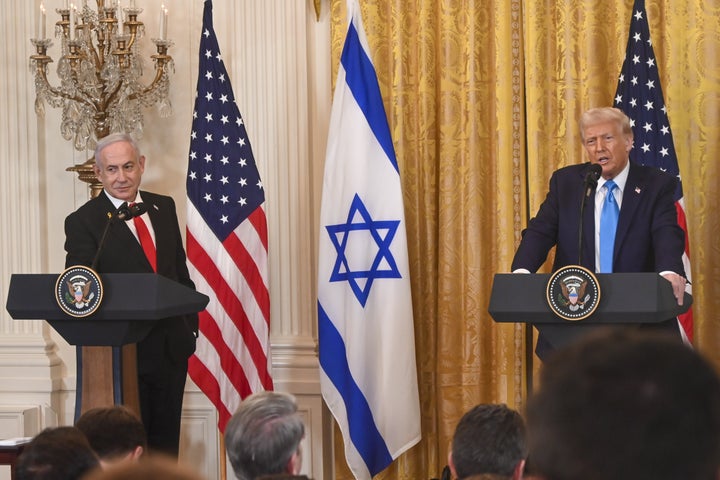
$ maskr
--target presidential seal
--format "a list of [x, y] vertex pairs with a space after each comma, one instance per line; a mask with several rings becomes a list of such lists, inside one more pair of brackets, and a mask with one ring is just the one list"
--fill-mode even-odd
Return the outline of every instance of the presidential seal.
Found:
[[556, 315], [565, 320], [574, 321], [582, 320], [594, 313], [598, 306], [601, 294], [598, 280], [590, 270], [578, 265], [570, 265], [561, 268], [552, 274], [547, 284], [546, 296], [549, 307]]
[[103, 296], [103, 286], [99, 276], [95, 271], [88, 267], [77, 265], [68, 268], [60, 274], [56, 282], [55, 289], [55, 298], [60, 308], [69, 315], [76, 318], [80, 318], [88, 316], [95, 312], [100, 306]]

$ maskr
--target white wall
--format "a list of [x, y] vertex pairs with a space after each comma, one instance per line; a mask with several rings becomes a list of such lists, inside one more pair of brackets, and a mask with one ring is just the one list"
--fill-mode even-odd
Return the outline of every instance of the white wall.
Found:
[[[315, 279], [317, 224], [325, 144], [331, 99], [328, 4], [323, 1], [321, 19], [317, 21], [312, 0], [214, 0], [214, 24], [239, 107], [244, 118], [267, 195], [266, 208], [269, 226], [272, 357], [276, 389], [296, 393], [309, 427], [305, 449], [305, 472], [316, 479], [331, 478], [330, 425], [320, 397], [316, 349], [315, 304]], [[65, 169], [92, 156], [88, 153], [75, 151], [60, 135], [60, 111], [47, 106], [43, 119], [34, 113], [34, 81], [27, 64], [33, 48], [29, 40], [36, 33], [40, 1], [5, 0], [0, 8], [0, 99], [0, 223], [0, 299], [4, 306], [11, 273], [56, 273], [64, 269], [63, 218], [89, 198], [86, 185]], [[75, 385], [75, 351], [42, 321], [15, 321], [3, 310], [0, 314], [0, 438], [35, 434], [43, 426], [72, 423]], [[174, 57], [175, 72], [170, 81], [174, 115], [161, 119], [155, 110], [145, 110], [145, 134], [140, 146], [148, 159], [142, 188], [174, 196], [184, 231], [185, 193], [184, 188], [203, 4], [202, 0], [164, 0], [169, 12], [168, 37], [175, 42], [169, 53]], [[190, 462], [210, 479], [220, 478], [219, 443], [214, 408], [192, 383], [188, 382], [184, 406], [181, 459]], [[144, 10], [139, 19], [146, 23], [147, 33], [143, 48], [147, 57], [146, 70], [152, 70], [150, 37], [157, 36], [160, 0], [136, 0]], [[49, 34], [58, 16], [55, 12], [63, 0], [45, 0]], [[59, 42], [48, 52], [58, 64]]]

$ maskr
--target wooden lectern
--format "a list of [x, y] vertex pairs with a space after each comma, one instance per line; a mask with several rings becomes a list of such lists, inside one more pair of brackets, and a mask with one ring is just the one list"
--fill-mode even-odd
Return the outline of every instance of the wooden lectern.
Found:
[[76, 418], [83, 412], [91, 408], [116, 404], [124, 404], [139, 414], [139, 406], [135, 352], [135, 348], [125, 351], [122, 346], [133, 345], [145, 337], [159, 319], [202, 311], [210, 300], [207, 296], [162, 276], [150, 273], [132, 274], [101, 274], [104, 291], [102, 304], [96, 312], [86, 317], [76, 318], [64, 313], [56, 302], [54, 292], [58, 274], [12, 274], [6, 308], [13, 319], [21, 320], [40, 319], [45, 320], [70, 344], [83, 349], [82, 361], [78, 361], [77, 374]]

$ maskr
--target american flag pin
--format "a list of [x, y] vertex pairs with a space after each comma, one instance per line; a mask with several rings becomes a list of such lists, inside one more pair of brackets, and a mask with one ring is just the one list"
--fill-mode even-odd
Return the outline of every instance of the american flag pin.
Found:
[[638, 194], [642, 191], [641, 190], [640, 187], [636, 187], [635, 189], [635, 193]]

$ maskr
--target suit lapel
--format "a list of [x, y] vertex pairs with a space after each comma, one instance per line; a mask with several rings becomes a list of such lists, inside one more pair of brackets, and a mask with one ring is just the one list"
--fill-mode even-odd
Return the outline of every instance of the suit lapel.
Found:
[[[139, 247], [141, 252], [142, 250], [138, 242], [125, 222], [121, 221], [115, 221], [111, 226], [108, 235], [113, 237], [115, 243], [117, 243], [127, 251], [133, 251]], [[110, 199], [103, 192], [98, 197], [101, 201], [100, 205], [105, 214], [107, 218], [114, 213], [116, 209]]]
[[614, 251], [614, 258], [617, 258], [619, 251], [630, 228], [637, 209], [643, 197], [643, 192], [646, 186], [646, 180], [641, 174], [640, 170], [634, 167], [631, 161], [627, 181], [623, 191], [622, 200], [618, 221]]
[[163, 213], [159, 204], [155, 198], [147, 192], [141, 191], [142, 198], [147, 207], [147, 212], [151, 222], [155, 238], [155, 242], [157, 259], [157, 271], [159, 272], [164, 271], [162, 267], [164, 260], [162, 245], [167, 245], [168, 239], [165, 238], [166, 231], [162, 226]]
[[[594, 209], [595, 188], [592, 189], [589, 196], [584, 196], [585, 188], [584, 178], [591, 163], [586, 163], [587, 167], [579, 171], [579, 178], [576, 184], [582, 186], [582, 191], [578, 193], [583, 197], [578, 196], [584, 203], [584, 207], [582, 221], [582, 230], [583, 234], [582, 243], [582, 256], [581, 261], [582, 265], [589, 269], [594, 271], [595, 265], [595, 255], [594, 251], [595, 245], [595, 232]], [[579, 212], [574, 216], [579, 217]], [[577, 244], [577, 240], [574, 242]]]

